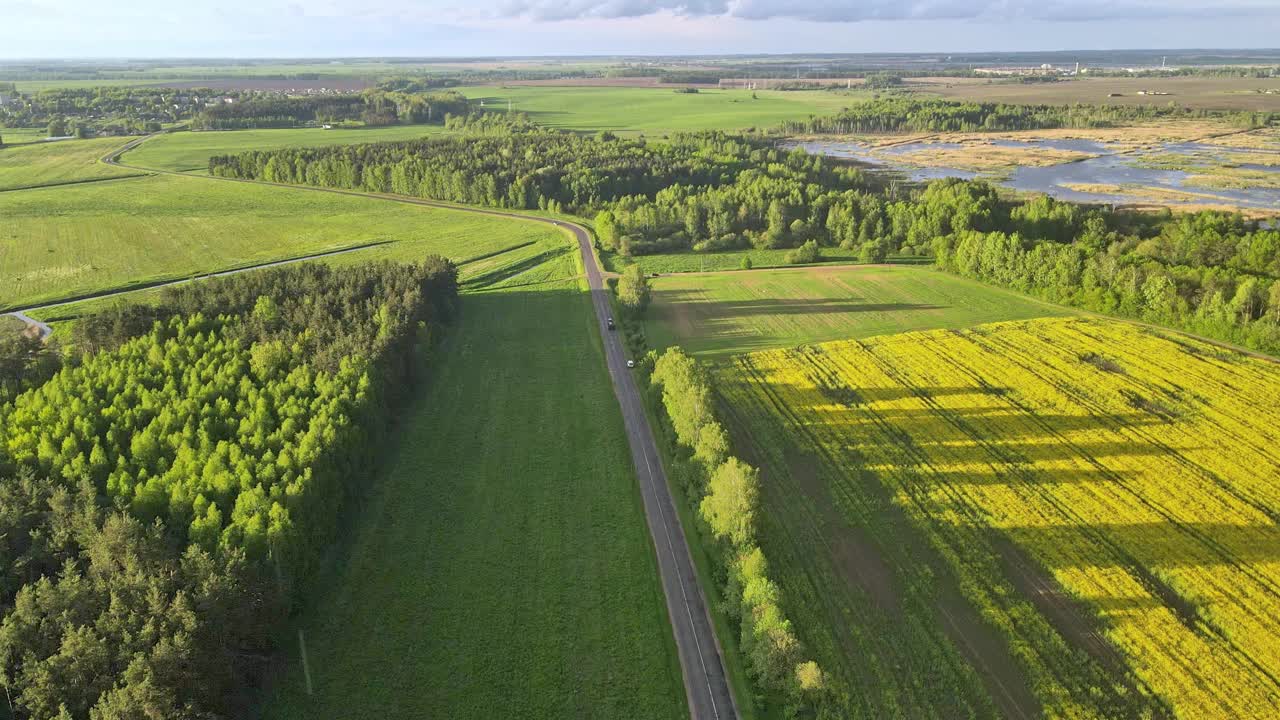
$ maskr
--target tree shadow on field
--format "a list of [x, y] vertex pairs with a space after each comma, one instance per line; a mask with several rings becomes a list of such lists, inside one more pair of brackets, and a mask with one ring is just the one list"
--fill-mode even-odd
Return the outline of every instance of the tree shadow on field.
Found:
[[[847, 709], [869, 717], [959, 716], [1037, 718], [1042, 712], [1025, 673], [1012, 654], [1005, 638], [960, 596], [953, 574], [926, 537], [893, 500], [889, 489], [871, 478], [843, 480], [847, 469], [831, 462], [830, 456], [809, 444], [806, 433], [756, 435], [758, 421], [727, 402], [722, 403], [735, 450], [761, 471], [761, 543], [767, 557], [785, 568], [779, 576], [785, 603], [803, 643], [825, 650], [817, 655], [821, 665], [855, 693]], [[880, 675], [884, 667], [895, 668], [893, 677], [908, 679], [900, 683]], [[970, 685], [966, 677], [971, 669], [982, 685]]]
[[[1017, 683], [1018, 671], [1006, 676], [1007, 644], [1029, 644], [1040, 654], [1062, 653], [1055, 637], [1067, 642], [1076, 671], [1062, 677], [1067, 693], [1103, 716], [1172, 716], [1170, 708], [1148, 688], [1135, 688], [1132, 663], [1107, 637], [1108, 624], [1141, 613], [1168, 610], [1198, 637], [1229, 638], [1232, 631], [1205, 613], [1178, 574], [1193, 569], [1231, 568], [1249, 596], [1280, 595], [1280, 586], [1255, 567], [1280, 562], [1280, 533], [1276, 512], [1247, 487], [1239, 487], [1198, 467], [1195, 453], [1214, 446], [1215, 438], [1170, 431], [1196, 410], [1192, 406], [1164, 414], [1128, 403], [1133, 411], [1093, 413], [1101, 401], [1092, 397], [1037, 400], [1032, 387], [1024, 393], [986, 384], [977, 363], [972, 387], [901, 384], [888, 387], [857, 387], [855, 380], [825, 367], [821, 350], [804, 349], [793, 369], [809, 377], [795, 383], [771, 381], [745, 399], [762, 407], [736, 410], [752, 426], [781, 423], [785, 432], [768, 434], [774, 442], [796, 443], [783, 460], [766, 451], [762, 488], [767, 510], [786, 531], [771, 535], [775, 543], [795, 544], [788, 553], [848, 582], [851, 593], [891, 598], [882, 587], [905, 593], [925, 586], [956, 649], [983, 676]], [[991, 597], [1024, 598], [1057, 635], [1032, 630], [1033, 624], [1002, 631], [973, 618], [977, 589]], [[1173, 514], [1153, 483], [1167, 483], [1169, 473], [1181, 474], [1199, 489], [1259, 514], [1241, 525], [1218, 521], [1213, 502], [1189, 500]], [[1078, 599], [1056, 580], [1090, 570], [1124, 573], [1151, 595]], [[840, 615], [843, 609], [833, 600], [822, 631], [847, 653], [890, 656], [892, 651], [868, 646]], [[864, 534], [893, 572], [892, 583], [876, 581], [878, 565], [846, 550]], [[814, 516], [803, 521], [793, 508], [802, 497], [815, 506]], [[1003, 701], [992, 692], [1002, 710], [1027, 706], [1019, 692]], [[900, 611], [920, 622], [921, 609], [904, 600]], [[1115, 508], [1133, 508], [1131, 523]], [[811, 455], [814, 462], [797, 462], [794, 457]], [[780, 415], [769, 404], [791, 408]], [[881, 600], [876, 603], [890, 613], [893, 606]], [[752, 370], [747, 359], [736, 370]]]
[[706, 301], [703, 296], [685, 291], [659, 290], [653, 293], [656, 305], [672, 306], [687, 304], [705, 322], [711, 323], [726, 319], [764, 315], [814, 315], [848, 313], [922, 311], [933, 310], [945, 310], [948, 306], [916, 303], [889, 303], [861, 302], [847, 298], [792, 299], [778, 298], [746, 300]]
[[915, 303], [871, 303], [837, 299], [796, 300], [786, 299], [768, 299], [762, 300], [719, 302], [711, 306], [706, 316], [718, 318], [742, 317], [756, 315], [793, 315], [880, 312], [893, 312], [947, 309], [947, 306]]

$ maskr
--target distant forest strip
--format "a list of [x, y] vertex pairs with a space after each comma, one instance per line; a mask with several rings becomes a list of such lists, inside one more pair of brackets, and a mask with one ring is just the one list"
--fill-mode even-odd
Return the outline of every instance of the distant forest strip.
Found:
[[447, 116], [468, 114], [469, 100], [457, 92], [432, 90], [422, 87], [407, 92], [387, 86], [356, 93], [325, 93], [294, 95], [274, 91], [155, 88], [157, 87], [121, 87], [50, 89], [28, 93], [5, 91], [6, 101], [0, 104], [0, 127], [46, 127], [50, 136], [92, 133], [119, 134], [157, 131], [165, 124], [189, 121], [195, 130], [221, 130], [296, 127], [311, 124], [357, 122], [369, 126], [400, 124], [444, 124]]
[[358, 94], [321, 95], [296, 97], [275, 94], [255, 95], [236, 102], [214, 104], [197, 113], [192, 120], [193, 129], [221, 130], [295, 127], [310, 123], [338, 123], [357, 120], [367, 126], [380, 126], [396, 124], [443, 124], [450, 115], [465, 115], [468, 111], [468, 100], [457, 92], [412, 93], [369, 90]]
[[1075, 129], [1109, 127], [1159, 120], [1214, 118], [1243, 128], [1262, 127], [1280, 122], [1280, 113], [1194, 109], [1174, 105], [1164, 106], [1098, 105], [1094, 104], [1032, 105], [968, 102], [900, 97], [886, 97], [870, 101], [856, 103], [834, 115], [784, 122], [780, 131], [789, 134], [855, 134], [943, 132], [1012, 131], [1070, 128]]
[[243, 717], [272, 652], [285, 613], [327, 544], [346, 499], [361, 492], [393, 411], [412, 390], [437, 329], [455, 314], [458, 273], [448, 260], [432, 256], [419, 265], [369, 264], [340, 269], [312, 263], [163, 290], [158, 304], [120, 306], [80, 319], [65, 364], [43, 344], [25, 337], [0, 341], [0, 639], [0, 681], [14, 718], [112, 718], [155, 717]]
[[884, 187], [869, 175], [819, 156], [781, 149], [768, 136], [719, 133], [677, 134], [662, 142], [618, 138], [606, 133], [587, 137], [517, 125], [503, 129], [488, 115], [485, 134], [367, 145], [257, 151], [210, 158], [211, 175], [405, 195], [494, 207], [553, 210], [593, 216], [602, 248], [623, 255], [746, 248], [808, 248], [794, 259], [819, 256], [824, 245], [856, 250], [864, 262], [881, 262], [890, 254], [934, 257], [943, 268], [1087, 309], [1165, 323], [1266, 352], [1280, 353], [1280, 231], [1230, 214], [1208, 211], [1179, 216], [1143, 214], [1060, 202], [1043, 196], [1021, 201], [1005, 200], [985, 181], [940, 180], [918, 188]]

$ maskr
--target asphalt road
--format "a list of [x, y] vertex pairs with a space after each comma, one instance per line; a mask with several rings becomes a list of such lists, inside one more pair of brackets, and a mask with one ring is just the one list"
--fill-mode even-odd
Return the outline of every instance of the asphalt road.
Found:
[[728, 683], [722, 656], [685, 536], [633, 374], [626, 366], [627, 359], [619, 332], [607, 329], [607, 319], [611, 314], [608, 294], [587, 232], [578, 226], [561, 223], [572, 231], [577, 239], [603, 341], [607, 365], [622, 412], [644, 504], [647, 523], [653, 540], [673, 631], [677, 644], [691, 716], [695, 720], [736, 719], [738, 714]]
[[[390, 201], [545, 223], [569, 230], [577, 240], [603, 345], [609, 374], [621, 409], [642, 496], [648, 527], [653, 541], [692, 720], [736, 720], [739, 716], [727, 679], [721, 651], [685, 535], [632, 370], [628, 370], [620, 333], [607, 329], [607, 319], [611, 314], [608, 292], [587, 231], [583, 227], [567, 222], [493, 210], [463, 207], [412, 198], [294, 185], [280, 185], [289, 188], [384, 199]], [[307, 260], [315, 256], [309, 256], [149, 286], [153, 288]], [[101, 159], [105, 163], [133, 167], [119, 162], [119, 156], [145, 140], [149, 136], [132, 141]], [[49, 328], [22, 313], [66, 303], [53, 303], [8, 313], [40, 328], [43, 337]], [[203, 176], [211, 180], [278, 185], [274, 183]], [[138, 287], [102, 293], [95, 297], [108, 297], [137, 291]], [[163, 174], [179, 174], [145, 168], [135, 168]]]

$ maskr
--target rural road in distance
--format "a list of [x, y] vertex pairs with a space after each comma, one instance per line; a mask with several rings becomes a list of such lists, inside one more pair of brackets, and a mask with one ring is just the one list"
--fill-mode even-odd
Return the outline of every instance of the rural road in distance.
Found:
[[[603, 345], [608, 371], [621, 409], [641, 493], [648, 527], [653, 541], [692, 720], [737, 720], [739, 716], [729, 685], [721, 651], [685, 535], [632, 370], [628, 369], [620, 333], [607, 329], [607, 319], [612, 315], [608, 293], [587, 229], [572, 223], [500, 211], [467, 207], [414, 198], [248, 180], [187, 175], [215, 181], [243, 182], [378, 199], [550, 224], [569, 230], [577, 240]], [[151, 289], [195, 280], [311, 260], [327, 255], [356, 251], [364, 248], [350, 248], [172, 281], [153, 284]], [[182, 174], [121, 164], [118, 157], [152, 136], [146, 136], [130, 142], [102, 158], [102, 162], [163, 174]], [[8, 313], [38, 328], [43, 337], [50, 329], [22, 312], [64, 305], [64, 301], [24, 308]], [[99, 298], [134, 293], [141, 288], [124, 288], [95, 295]]]

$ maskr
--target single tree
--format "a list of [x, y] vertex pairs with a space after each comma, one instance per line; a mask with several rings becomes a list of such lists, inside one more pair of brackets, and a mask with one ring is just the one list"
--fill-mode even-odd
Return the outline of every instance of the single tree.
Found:
[[754, 519], [758, 496], [759, 478], [758, 471], [734, 457], [730, 457], [712, 473], [708, 485], [708, 494], [703, 499], [699, 508], [702, 516], [708, 523], [716, 536], [730, 540], [735, 546], [745, 547], [754, 540]]
[[640, 265], [631, 265], [625, 269], [618, 283], [617, 290], [618, 297], [623, 306], [637, 313], [643, 313], [650, 301], [650, 289], [648, 281]]

